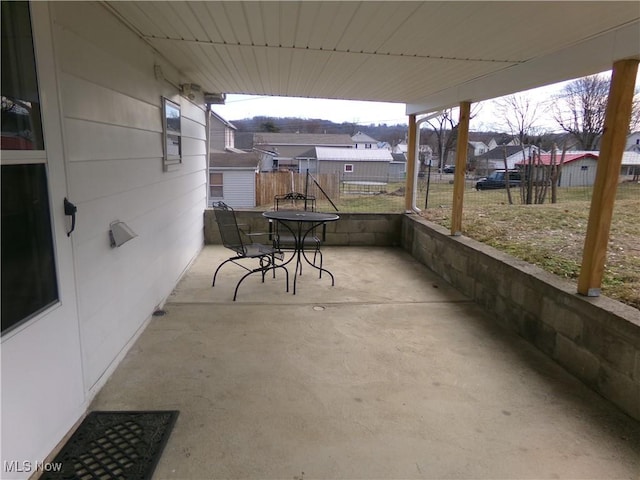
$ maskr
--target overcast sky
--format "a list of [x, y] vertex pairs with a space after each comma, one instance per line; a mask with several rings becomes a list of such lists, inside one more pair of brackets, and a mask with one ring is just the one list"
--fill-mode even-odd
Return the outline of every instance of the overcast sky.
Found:
[[[227, 120], [232, 121], [258, 116], [277, 117], [292, 117], [329, 120], [338, 123], [348, 122], [362, 125], [377, 124], [405, 124], [409, 121], [405, 113], [405, 105], [390, 103], [321, 99], [285, 97], [272, 97], [249, 95], [228, 95], [225, 105], [213, 105], [213, 110]], [[472, 129], [491, 129], [496, 122], [496, 118], [491, 100], [478, 104], [479, 112], [472, 122]], [[538, 97], [540, 101], [548, 103], [551, 93], [559, 90], [558, 86], [533, 90], [527, 93]]]
[[[227, 120], [232, 121], [257, 116], [310, 118], [328, 120], [338, 123], [348, 122], [362, 125], [377, 124], [405, 124], [409, 121], [405, 113], [405, 105], [388, 103], [282, 97], [270, 97], [246, 95], [227, 95], [226, 105], [214, 105], [213, 110]], [[540, 126], [548, 130], [558, 130], [558, 127], [550, 111], [550, 107], [553, 103], [553, 95], [559, 92], [567, 82], [563, 82], [519, 93], [531, 97], [540, 103]], [[471, 129], [477, 131], [495, 129], [499, 131], [506, 128], [496, 115], [493, 105], [494, 100], [478, 103], [479, 112], [472, 120]]]

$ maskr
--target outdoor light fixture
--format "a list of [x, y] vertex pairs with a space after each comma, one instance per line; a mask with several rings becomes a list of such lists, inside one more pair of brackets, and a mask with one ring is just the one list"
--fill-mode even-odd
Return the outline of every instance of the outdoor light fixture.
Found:
[[131, 228], [122, 221], [117, 220], [110, 223], [110, 228], [109, 232], [110, 244], [112, 248], [119, 247], [128, 241], [136, 237], [138, 235], [130, 229]]
[[226, 98], [226, 94], [224, 93], [218, 93], [204, 92], [204, 100], [206, 104], [225, 104]]
[[191, 83], [187, 83], [183, 84], [180, 84], [180, 92], [184, 95], [191, 100], [195, 100], [196, 96], [195, 94], [201, 91], [201, 87], [199, 85]]

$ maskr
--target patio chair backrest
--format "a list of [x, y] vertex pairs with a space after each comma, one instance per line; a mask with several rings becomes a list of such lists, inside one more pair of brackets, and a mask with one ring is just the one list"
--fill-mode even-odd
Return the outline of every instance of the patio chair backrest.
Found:
[[297, 192], [290, 192], [282, 195], [276, 195], [274, 198], [274, 210], [279, 210], [284, 209], [291, 210], [293, 209], [298, 210], [315, 211], [316, 205], [316, 200], [315, 196], [302, 194]]
[[234, 210], [223, 202], [222, 201], [214, 203], [213, 207], [223, 245], [241, 255], [246, 255], [246, 248], [243, 241], [241, 232], [238, 226]]

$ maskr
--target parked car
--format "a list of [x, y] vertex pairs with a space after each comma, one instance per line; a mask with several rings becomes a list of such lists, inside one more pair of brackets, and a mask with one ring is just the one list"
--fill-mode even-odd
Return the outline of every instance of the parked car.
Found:
[[455, 166], [453, 165], [445, 165], [444, 170], [443, 168], [443, 173], [455, 173]]
[[[475, 188], [478, 190], [482, 190], [506, 188], [506, 178], [507, 178], [505, 170], [496, 170], [489, 175], [488, 177], [480, 179], [476, 184]], [[521, 174], [517, 171], [508, 171], [509, 185], [511, 188], [520, 186], [521, 182]]]

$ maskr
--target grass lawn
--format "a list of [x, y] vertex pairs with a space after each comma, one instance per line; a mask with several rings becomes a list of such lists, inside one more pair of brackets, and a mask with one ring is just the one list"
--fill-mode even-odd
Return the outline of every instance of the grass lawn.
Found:
[[[565, 278], [574, 280], [578, 278], [589, 211], [589, 200], [567, 200], [557, 204], [531, 205], [510, 205], [499, 202], [472, 202], [466, 194], [463, 218], [463, 233], [468, 236]], [[640, 186], [625, 184], [620, 186], [614, 212], [602, 290], [603, 294], [640, 309], [640, 213]], [[434, 207], [422, 212], [423, 217], [450, 228], [450, 208]]]
[[[579, 273], [591, 199], [591, 187], [561, 188], [558, 193], [558, 204], [521, 205], [519, 189], [512, 189], [513, 205], [508, 204], [506, 190], [475, 191], [475, 180], [467, 180], [464, 197], [463, 230], [464, 234], [567, 279], [576, 280]], [[603, 294], [640, 309], [640, 184], [624, 183], [618, 186], [616, 204], [612, 225], [602, 290]], [[404, 182], [385, 185], [380, 192], [356, 193], [341, 193], [339, 197], [332, 199], [340, 212], [357, 212], [374, 213], [401, 212], [405, 211]], [[428, 207], [421, 213], [425, 218], [449, 228], [453, 193], [452, 176], [441, 176], [430, 181]], [[427, 187], [425, 178], [419, 178], [416, 198], [418, 207], [424, 209]], [[332, 205], [318, 195], [317, 209], [321, 211], [333, 211]]]

